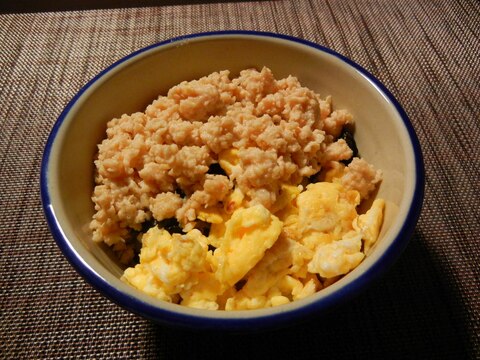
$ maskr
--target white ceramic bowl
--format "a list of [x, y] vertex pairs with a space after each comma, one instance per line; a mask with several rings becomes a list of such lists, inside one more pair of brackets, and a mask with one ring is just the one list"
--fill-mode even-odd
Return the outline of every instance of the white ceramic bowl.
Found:
[[[46, 145], [41, 170], [41, 196], [46, 217], [55, 240], [64, 254], [78, 272], [104, 295], [120, 305], [136, 313], [159, 322], [196, 328], [236, 329], [269, 327], [288, 324], [292, 321], [327, 311], [355, 295], [390, 266], [400, 254], [406, 245], [418, 219], [423, 198], [424, 172], [421, 151], [416, 135], [404, 111], [388, 90], [370, 74], [352, 61], [326, 48], [310, 42], [282, 35], [267, 33], [231, 31], [190, 35], [162, 42], [140, 50], [122, 59], [103, 71], [82, 88], [66, 107], [55, 124]], [[215, 71], [228, 69], [233, 73], [252, 66], [260, 68], [264, 65], [270, 67], [277, 79], [291, 74], [297, 76], [302, 84], [324, 95], [332, 94], [336, 108], [347, 108], [356, 120], [356, 141], [362, 157], [383, 171], [384, 178], [377, 196], [386, 200], [385, 219], [380, 237], [374, 249], [358, 267], [339, 281], [310, 297], [289, 304], [267, 309], [234, 312], [199, 310], [159, 301], [140, 292], [120, 280], [122, 269], [107, 248], [92, 241], [88, 225], [94, 211], [91, 197], [93, 186], [93, 159], [97, 145], [104, 137], [107, 121], [124, 113], [141, 111], [158, 96], [179, 82], [201, 77]]]

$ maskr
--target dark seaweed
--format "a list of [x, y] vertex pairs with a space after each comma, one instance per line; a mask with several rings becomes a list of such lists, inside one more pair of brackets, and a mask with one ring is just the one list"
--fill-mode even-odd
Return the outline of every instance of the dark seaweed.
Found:
[[208, 237], [210, 232], [211, 224], [207, 222], [201, 221], [197, 221], [195, 228], [199, 230], [204, 236]]
[[228, 176], [227, 175], [225, 171], [220, 165], [219, 163], [212, 163], [209, 167], [207, 174], [220, 175]]
[[344, 127], [339, 137], [339, 139], [344, 139], [347, 144], [352, 151], [353, 153], [352, 157], [350, 159], [344, 160], [341, 162], [346, 165], [347, 165], [352, 161], [353, 157], [358, 157], [358, 150], [354, 137], [353, 133], [348, 127]]
[[167, 231], [171, 234], [176, 233], [185, 234], [179, 224], [176, 218], [168, 218], [170, 219], [165, 219], [157, 223], [157, 226], [166, 230]]
[[144, 221], [142, 224], [142, 227], [140, 231], [141, 233], [145, 233], [146, 232], [151, 228], [155, 226], [157, 226], [158, 222], [153, 218], [152, 219]]
[[178, 186], [175, 190], [175, 193], [179, 195], [182, 198], [186, 198], [186, 195], [183, 190], [179, 187]]
[[308, 183], [316, 183], [318, 179], [318, 174], [319, 176], [320, 172], [318, 172], [314, 174], [309, 177], [308, 178]]
[[239, 280], [235, 285], [234, 284], [236, 290], [239, 291], [243, 288], [247, 281], [244, 279]]

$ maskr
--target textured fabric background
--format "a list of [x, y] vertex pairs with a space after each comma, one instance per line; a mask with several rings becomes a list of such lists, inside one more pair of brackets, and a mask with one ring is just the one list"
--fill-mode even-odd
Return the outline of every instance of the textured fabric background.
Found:
[[[50, 13], [0, 15], [0, 356], [5, 359], [62, 358], [140, 358], [193, 359], [223, 355], [227, 358], [371, 358], [375, 356], [402, 358], [480, 358], [479, 256], [480, 252], [479, 180], [480, 98], [480, 3], [476, 1], [298, 1], [297, 0], [174, 6]], [[108, 65], [134, 50], [159, 41], [188, 33], [224, 29], [248, 29], [278, 32], [303, 38], [329, 47], [349, 57], [373, 73], [392, 91], [410, 116], [423, 148], [426, 171], [426, 191], [423, 211], [414, 235], [407, 249], [389, 273], [355, 300], [327, 315], [290, 328], [253, 335], [177, 330], [156, 325], [117, 307], [86, 284], [66, 261], [52, 239], [43, 216], [39, 196], [39, 168], [44, 145], [51, 128], [62, 109], [83, 84]]]

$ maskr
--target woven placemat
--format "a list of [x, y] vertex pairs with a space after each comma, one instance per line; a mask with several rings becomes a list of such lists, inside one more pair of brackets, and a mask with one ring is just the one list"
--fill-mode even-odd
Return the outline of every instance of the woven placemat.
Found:
[[[371, 358], [375, 356], [401, 358], [480, 358], [480, 311], [479, 288], [480, 223], [479, 214], [480, 64], [480, 3], [476, 1], [292, 1], [281, 1], [168, 6], [147, 8], [0, 15], [0, 356], [5, 359], [62, 358], [145, 358], [190, 359], [222, 356], [230, 358]], [[179, 330], [156, 325], [114, 305], [86, 284], [67, 262], [52, 239], [42, 213], [39, 195], [39, 168], [44, 145], [51, 128], [62, 109], [83, 84], [108, 65], [131, 52], [152, 43], [188, 33], [227, 29], [241, 29], [271, 31], [300, 37], [329, 47], [349, 57], [370, 71], [390, 89], [407, 111], [422, 144], [426, 170], [426, 190], [423, 211], [414, 235], [407, 249], [388, 274], [353, 301], [329, 314], [289, 328], [252, 335]]]

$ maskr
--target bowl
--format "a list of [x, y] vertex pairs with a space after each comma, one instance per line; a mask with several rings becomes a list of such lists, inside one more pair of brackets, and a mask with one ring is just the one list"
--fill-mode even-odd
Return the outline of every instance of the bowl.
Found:
[[[103, 295], [130, 311], [160, 323], [199, 329], [262, 329], [287, 325], [297, 320], [318, 316], [351, 299], [387, 270], [399, 256], [409, 240], [418, 219], [423, 199], [424, 171], [420, 145], [407, 115], [389, 91], [377, 79], [351, 60], [325, 47], [300, 39], [278, 34], [246, 31], [228, 31], [188, 35], [154, 44], [128, 55], [102, 71], [82, 88], [67, 105], [54, 125], [46, 144], [41, 167], [41, 195], [44, 212], [54, 238], [64, 255], [78, 272]], [[276, 78], [282, 78], [291, 74], [297, 76], [302, 84], [323, 95], [332, 95], [336, 107], [349, 109], [356, 120], [355, 137], [361, 156], [383, 172], [384, 178], [377, 195], [386, 201], [385, 216], [380, 237], [372, 251], [357, 268], [332, 285], [307, 298], [277, 307], [245, 311], [216, 311], [195, 309], [160, 301], [142, 293], [120, 280], [123, 270], [106, 246], [93, 242], [89, 225], [94, 209], [91, 199], [94, 169], [93, 160], [98, 145], [104, 137], [107, 121], [124, 113], [142, 111], [160, 94], [165, 94], [170, 87], [183, 81], [198, 78], [216, 71], [228, 69], [233, 73], [252, 66], [259, 68], [265, 65], [272, 70]]]

